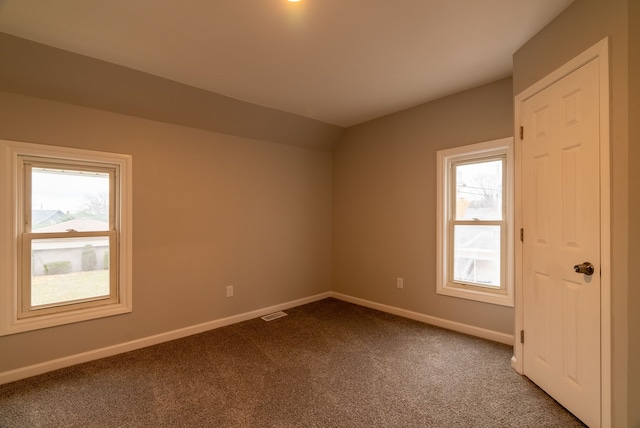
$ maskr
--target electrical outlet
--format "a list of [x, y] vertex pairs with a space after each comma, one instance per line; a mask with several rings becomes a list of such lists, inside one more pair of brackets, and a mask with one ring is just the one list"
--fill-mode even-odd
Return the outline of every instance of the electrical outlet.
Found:
[[403, 278], [398, 277], [396, 283], [397, 288], [402, 289], [403, 287]]
[[234, 286], [232, 285], [230, 285], [226, 287], [226, 297], [233, 297], [234, 293]]

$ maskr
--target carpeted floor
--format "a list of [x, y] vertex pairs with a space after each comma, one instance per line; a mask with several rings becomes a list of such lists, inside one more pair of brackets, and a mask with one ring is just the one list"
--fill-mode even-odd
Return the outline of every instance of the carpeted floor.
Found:
[[0, 386], [0, 427], [404, 427], [580, 427], [585, 426], [527, 379], [518, 375], [510, 367], [511, 347], [456, 333], [333, 299], [327, 299], [286, 311], [288, 316], [268, 322], [256, 319], [136, 351], [80, 365]]

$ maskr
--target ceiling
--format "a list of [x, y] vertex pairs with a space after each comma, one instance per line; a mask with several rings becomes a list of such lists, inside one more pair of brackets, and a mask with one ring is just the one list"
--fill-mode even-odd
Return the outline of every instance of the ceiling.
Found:
[[296, 4], [283, 0], [28, 0], [0, 0], [0, 31], [40, 43], [110, 62], [255, 104], [346, 127], [511, 75], [513, 53], [569, 5], [573, 0], [303, 0]]

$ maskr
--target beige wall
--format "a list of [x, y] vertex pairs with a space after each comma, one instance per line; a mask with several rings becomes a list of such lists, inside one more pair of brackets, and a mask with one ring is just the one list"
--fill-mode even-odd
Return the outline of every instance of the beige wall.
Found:
[[514, 56], [514, 94], [518, 93], [607, 36], [610, 40], [611, 117], [612, 221], [612, 260], [611, 275], [612, 279], [613, 391], [613, 409], [614, 427], [639, 426], [631, 423], [629, 417], [638, 422], [638, 360], [638, 337], [630, 327], [640, 304], [640, 296], [637, 291], [637, 283], [632, 285], [629, 267], [630, 243], [635, 246], [637, 257], [637, 242], [640, 236], [637, 226], [630, 226], [630, 215], [638, 212], [637, 181], [634, 189], [631, 181], [638, 178], [637, 172], [630, 172], [630, 161], [637, 165], [640, 160], [637, 149], [630, 150], [629, 125], [629, 52], [640, 49], [640, 45], [629, 46], [629, 23], [628, 6], [637, 0], [577, 0], [550, 24], [521, 48]]
[[[333, 291], [449, 320], [513, 335], [514, 318], [512, 308], [477, 302], [436, 294], [436, 150], [513, 136], [512, 81], [508, 78], [350, 128], [334, 150], [333, 159], [333, 225]], [[404, 277], [404, 289], [396, 289], [396, 277]]]
[[330, 150], [341, 138], [343, 128], [293, 114], [249, 103], [114, 64], [0, 33], [0, 58], [6, 59], [0, 68], [0, 90], [104, 110], [133, 116], [255, 139], [319, 149]]
[[[134, 313], [36, 331], [0, 337], [0, 372], [129, 341], [329, 291], [331, 286], [331, 153], [237, 137], [7, 93], [0, 91], [0, 138], [5, 139], [131, 154], [133, 158], [133, 305]], [[227, 299], [224, 292], [227, 285], [235, 285], [235, 297]]]

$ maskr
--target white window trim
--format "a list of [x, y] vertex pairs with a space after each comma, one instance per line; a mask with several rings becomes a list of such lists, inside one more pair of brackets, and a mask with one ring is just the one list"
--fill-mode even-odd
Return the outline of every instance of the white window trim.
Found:
[[[5, 244], [0, 246], [0, 262], [4, 268], [0, 280], [0, 336], [23, 332], [104, 317], [132, 312], [132, 157], [128, 155], [10, 141], [0, 139], [0, 165], [3, 165], [4, 174], [0, 174], [0, 242]], [[18, 293], [19, 258], [17, 241], [19, 237], [19, 200], [20, 196], [19, 163], [19, 156], [38, 156], [85, 162], [94, 162], [118, 165], [120, 173], [118, 193], [120, 202], [119, 209], [118, 254], [118, 298], [117, 302], [100, 306], [81, 308], [36, 316], [19, 318]]]
[[[467, 299], [493, 304], [514, 307], [514, 200], [513, 196], [514, 170], [513, 139], [512, 137], [443, 150], [437, 151], [437, 259], [436, 274], [437, 294]], [[449, 218], [452, 205], [450, 202], [451, 194], [449, 173], [450, 163], [506, 153], [506, 188], [502, 190], [506, 198], [506, 220], [507, 224], [506, 253], [504, 258], [506, 265], [506, 292], [502, 290], [484, 290], [478, 287], [471, 288], [456, 284], [448, 279], [448, 269], [450, 255], [449, 240]]]

